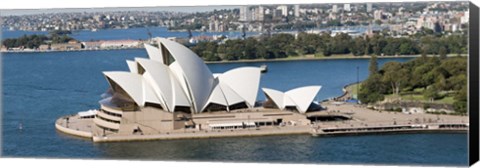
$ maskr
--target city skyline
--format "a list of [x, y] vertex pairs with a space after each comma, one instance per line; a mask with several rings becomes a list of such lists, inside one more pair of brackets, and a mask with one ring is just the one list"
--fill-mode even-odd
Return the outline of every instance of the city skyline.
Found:
[[63, 8], [41, 9], [0, 9], [1, 11], [0, 16], [16, 16], [29, 15], [55, 13], [53, 14], [64, 13], [72, 13], [85, 12], [89, 13], [102, 12], [123, 12], [132, 11], [155, 12], [182, 12], [187, 13], [206, 12], [215, 10], [240, 8], [240, 6], [220, 5], [216, 6], [177, 6], [145, 7], [116, 7], [94, 8]]

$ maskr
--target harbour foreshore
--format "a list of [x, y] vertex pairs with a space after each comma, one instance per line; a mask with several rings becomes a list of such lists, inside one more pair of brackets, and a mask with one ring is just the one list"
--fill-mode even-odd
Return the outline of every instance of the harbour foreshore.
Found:
[[[154, 140], [185, 139], [208, 138], [233, 137], [263, 136], [270, 135], [279, 135], [300, 134], [318, 136], [343, 135], [352, 135], [394, 133], [410, 133], [433, 132], [455, 132], [466, 133], [468, 130], [468, 117], [464, 116], [439, 115], [427, 114], [407, 114], [396, 112], [380, 112], [368, 109], [358, 105], [350, 104], [337, 104], [332, 101], [322, 103], [329, 110], [310, 113], [306, 117], [317, 116], [338, 116], [343, 115], [351, 118], [350, 120], [336, 121], [327, 121], [313, 122], [307, 126], [291, 124], [279, 126], [269, 126], [253, 128], [216, 130], [204, 129], [200, 130], [196, 129], [181, 129], [168, 132], [160, 132], [156, 134], [139, 134], [121, 135], [111, 134], [96, 136], [92, 135], [91, 124], [93, 119], [81, 119], [77, 116], [68, 116], [60, 118], [56, 121], [57, 130], [69, 134], [91, 139], [95, 142], [141, 141]], [[69, 117], [68, 125], [65, 118]]]

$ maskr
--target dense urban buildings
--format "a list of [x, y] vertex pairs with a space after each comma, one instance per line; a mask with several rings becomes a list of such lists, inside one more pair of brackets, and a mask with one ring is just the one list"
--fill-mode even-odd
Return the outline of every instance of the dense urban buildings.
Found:
[[95, 31], [99, 29], [163, 26], [175, 30], [212, 31], [216, 32], [231, 31], [252, 31], [261, 32], [325, 28], [336, 26], [366, 26], [374, 24], [388, 26], [391, 31], [400, 34], [413, 33], [423, 28], [435, 29], [437, 31], [445, 31], [452, 32], [463, 31], [468, 20], [468, 10], [464, 2], [416, 2], [414, 3], [376, 3], [326, 4], [292, 5], [259, 5], [239, 6], [238, 8], [217, 10], [206, 12], [187, 13], [177, 12], [148, 12], [132, 11], [81, 13], [63, 13], [17, 16], [1, 16], [5, 19], [3, 27], [12, 30], [46, 31], [57, 30], [90, 30]]

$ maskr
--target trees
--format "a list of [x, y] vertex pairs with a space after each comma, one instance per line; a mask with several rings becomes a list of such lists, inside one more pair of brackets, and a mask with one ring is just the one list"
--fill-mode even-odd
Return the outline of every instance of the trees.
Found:
[[440, 90], [435, 86], [433, 85], [429, 87], [425, 90], [423, 94], [425, 98], [427, 98], [431, 101], [433, 101], [439, 98], [440, 98], [439, 92]]
[[445, 47], [440, 47], [439, 52], [440, 58], [442, 59], [446, 59], [447, 55], [446, 56], [447, 52], [447, 51]]
[[[230, 39], [225, 41], [225, 44], [217, 44], [218, 56], [223, 59], [234, 60], [238, 59], [277, 58], [283, 58], [291, 56], [322, 53], [325, 57], [337, 54], [351, 54], [356, 56], [365, 55], [387, 56], [396, 55], [412, 55], [421, 54], [423, 60], [427, 60], [427, 54], [440, 54], [441, 59], [445, 59], [446, 55], [453, 52], [458, 52], [457, 54], [465, 53], [466, 49], [466, 36], [462, 34], [454, 34], [450, 36], [446, 36], [424, 35], [420, 37], [415, 36], [394, 38], [385, 36], [380, 34], [375, 34], [372, 38], [366, 37], [364, 38], [360, 37], [354, 38], [344, 33], [340, 33], [333, 37], [328, 33], [324, 32], [319, 34], [300, 32], [295, 36], [291, 34], [283, 33], [274, 34], [270, 36], [264, 35], [257, 37], [251, 37], [244, 39]], [[198, 47], [192, 47], [193, 51], [204, 58], [204, 50], [214, 51], [206, 48], [206, 43], [197, 43]], [[212, 43], [218, 43], [220, 40], [211, 42]]]
[[459, 113], [464, 113], [464, 115], [467, 111], [467, 100], [468, 102], [467, 93], [467, 87], [465, 86], [463, 86], [457, 93], [454, 97], [455, 102], [453, 103], [453, 107], [455, 111]]
[[398, 62], [387, 62], [382, 69], [384, 72], [382, 81], [389, 84], [391, 88], [392, 93], [398, 95], [401, 89], [405, 84], [409, 78], [409, 75], [407, 70], [402, 68], [402, 64]]
[[47, 44], [46, 41], [50, 38], [44, 35], [34, 35], [36, 34], [28, 36], [26, 34], [19, 38], [11, 38], [5, 39], [2, 43], [5, 47], [10, 48], [22, 47], [34, 49], [39, 47], [39, 46], [43, 44]]
[[363, 103], [372, 103], [383, 100], [384, 99], [385, 85], [381, 80], [382, 76], [378, 72], [374, 74], [370, 75], [368, 79], [361, 83], [361, 86], [358, 95], [359, 100]]
[[369, 75], [373, 75], [377, 73], [378, 73], [378, 65], [377, 58], [376, 56], [372, 56], [370, 60], [369, 67]]
[[366, 51], [365, 48], [367, 47], [367, 43], [363, 38], [359, 37], [358, 37], [354, 39], [353, 45], [350, 50], [351, 51], [353, 55], [358, 56], [367, 54], [364, 52]]
[[375, 71], [375, 57], [372, 57], [369, 68], [370, 74], [368, 78], [363, 82], [359, 92], [359, 99], [365, 103], [371, 103], [382, 100], [384, 94], [393, 94], [397, 95], [404, 94], [419, 94], [426, 100], [433, 101], [447, 97], [453, 96], [454, 101], [452, 105], [456, 112], [465, 113], [466, 111], [467, 96], [466, 92], [467, 82], [467, 75], [466, 71], [467, 65], [467, 58], [463, 57], [450, 57], [443, 59], [436, 57], [417, 58], [407, 62], [402, 63], [396, 62], [387, 62], [379, 71]]
[[256, 39], [252, 37], [250, 37], [245, 40], [244, 57], [243, 55], [242, 59], [253, 59], [258, 58], [257, 55], [257, 47], [258, 43]]
[[340, 33], [333, 37], [331, 43], [331, 50], [333, 54], [346, 54], [350, 53], [351, 42], [351, 38], [348, 34], [344, 33]]

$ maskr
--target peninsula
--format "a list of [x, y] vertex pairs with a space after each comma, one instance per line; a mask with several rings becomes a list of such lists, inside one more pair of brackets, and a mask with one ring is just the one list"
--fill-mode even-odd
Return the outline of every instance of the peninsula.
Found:
[[140, 58], [126, 61], [130, 72], [121, 72], [117, 71], [103, 72], [110, 87], [99, 102], [101, 108], [61, 117], [55, 121], [56, 129], [65, 133], [82, 137], [90, 138], [95, 142], [126, 141], [172, 139], [224, 137], [290, 134], [309, 134], [316, 135], [349, 134], [388, 132], [446, 131], [465, 132], [468, 128], [468, 118], [464, 116], [454, 116], [427, 114], [418, 114], [414, 115], [403, 113], [370, 110], [363, 105], [334, 101], [317, 102], [313, 100], [321, 89], [320, 85], [300, 87], [289, 91], [280, 91], [268, 88], [261, 88], [267, 99], [266, 101], [257, 101], [256, 97], [259, 89], [260, 76], [260, 67], [241, 67], [219, 74], [212, 74], [201, 58], [184, 46], [171, 40], [159, 38], [157, 47], [144, 44], [150, 59]]

